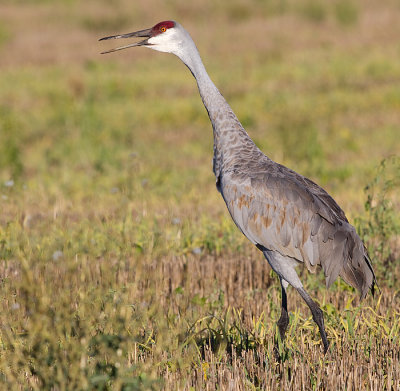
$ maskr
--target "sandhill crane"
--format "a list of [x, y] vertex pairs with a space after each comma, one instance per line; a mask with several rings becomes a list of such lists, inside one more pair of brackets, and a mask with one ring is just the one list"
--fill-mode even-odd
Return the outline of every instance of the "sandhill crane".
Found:
[[196, 79], [200, 95], [213, 127], [214, 145], [213, 170], [216, 177], [216, 187], [223, 197], [233, 221], [241, 231], [264, 255], [271, 267], [279, 276], [281, 287], [281, 316], [277, 323], [282, 341], [289, 322], [286, 290], [289, 284], [295, 288], [307, 304], [318, 327], [321, 335], [325, 354], [329, 345], [324, 326], [323, 313], [305, 290], [294, 268], [302, 262], [313, 273], [319, 265], [324, 270], [327, 288], [340, 276], [349, 284], [360, 291], [363, 299], [369, 290], [374, 292], [375, 276], [366, 248], [340, 207], [326, 191], [312, 181], [288, 168], [273, 161], [261, 152], [251, 139], [224, 98], [208, 76], [195, 44], [187, 31], [176, 21], [163, 21], [150, 28], [130, 33], [105, 37], [100, 40], [139, 37], [146, 38], [138, 42], [103, 52], [107, 53], [131, 47], [142, 46], [158, 51], [173, 53], [181, 59]]

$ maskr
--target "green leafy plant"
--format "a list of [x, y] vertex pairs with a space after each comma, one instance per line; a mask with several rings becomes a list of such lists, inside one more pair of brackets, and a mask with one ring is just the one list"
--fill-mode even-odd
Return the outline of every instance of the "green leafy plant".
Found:
[[374, 264], [378, 268], [385, 274], [391, 273], [393, 268], [391, 265], [395, 259], [395, 253], [393, 250], [393, 240], [397, 239], [400, 232], [400, 217], [398, 212], [399, 204], [399, 200], [398, 196], [400, 189], [400, 157], [394, 157], [383, 159], [376, 171], [376, 175], [369, 184], [365, 187], [365, 191], [367, 198], [365, 205], [366, 216], [357, 220], [361, 235], [369, 245], [371, 255], [374, 259]]

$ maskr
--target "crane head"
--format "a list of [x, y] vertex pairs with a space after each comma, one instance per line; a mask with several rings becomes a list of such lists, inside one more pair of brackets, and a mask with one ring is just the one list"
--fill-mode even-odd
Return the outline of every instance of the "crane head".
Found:
[[138, 37], [147, 38], [138, 42], [123, 46], [102, 52], [104, 54], [128, 48], [132, 47], [141, 46], [148, 47], [154, 50], [165, 52], [176, 53], [182, 40], [179, 39], [179, 26], [177, 22], [173, 21], [164, 21], [157, 24], [151, 28], [130, 33], [118, 35], [108, 36], [100, 39], [100, 41], [104, 40], [125, 38]]

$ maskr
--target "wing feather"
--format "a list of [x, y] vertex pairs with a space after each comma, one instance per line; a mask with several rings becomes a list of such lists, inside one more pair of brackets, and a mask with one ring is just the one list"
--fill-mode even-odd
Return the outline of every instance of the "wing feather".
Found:
[[332, 284], [340, 274], [344, 275], [345, 280], [364, 293], [366, 284], [370, 287], [375, 278], [370, 264], [359, 260], [367, 257], [365, 248], [354, 229], [349, 223], [344, 213], [328, 193], [310, 180], [266, 158], [262, 163], [258, 163], [254, 166], [248, 165], [240, 171], [237, 165], [234, 170], [222, 172], [221, 191], [230, 213], [237, 226], [253, 243], [303, 262], [310, 271], [314, 272], [319, 264], [323, 268], [328, 286]]

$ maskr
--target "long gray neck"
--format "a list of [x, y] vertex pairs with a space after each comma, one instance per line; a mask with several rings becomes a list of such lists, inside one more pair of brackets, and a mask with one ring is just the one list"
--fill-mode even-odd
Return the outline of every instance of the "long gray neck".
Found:
[[197, 82], [199, 92], [212, 124], [214, 137], [214, 152], [213, 169], [218, 181], [222, 171], [235, 163], [240, 157], [243, 161], [243, 151], [250, 156], [255, 150], [259, 151], [242, 126], [229, 105], [209, 77], [203, 64], [195, 44], [191, 41], [191, 45], [187, 45], [184, 53], [179, 53], [179, 56], [191, 71]]

